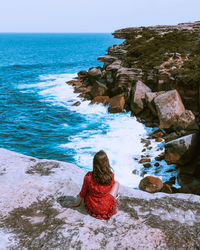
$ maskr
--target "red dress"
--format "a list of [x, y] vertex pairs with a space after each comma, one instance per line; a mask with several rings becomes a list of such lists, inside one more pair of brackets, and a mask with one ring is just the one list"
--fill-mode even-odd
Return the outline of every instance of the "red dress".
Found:
[[114, 179], [114, 175], [112, 172], [111, 177], [112, 175], [112, 180], [111, 184], [107, 185], [101, 185], [96, 183], [92, 178], [92, 172], [88, 172], [85, 176], [84, 178], [84, 182], [80, 193], [80, 197], [85, 199], [84, 200], [85, 206], [89, 214], [99, 219], [109, 219], [112, 215], [116, 214], [117, 210], [116, 205], [116, 201], [114, 197], [109, 193], [112, 187], [115, 182]]

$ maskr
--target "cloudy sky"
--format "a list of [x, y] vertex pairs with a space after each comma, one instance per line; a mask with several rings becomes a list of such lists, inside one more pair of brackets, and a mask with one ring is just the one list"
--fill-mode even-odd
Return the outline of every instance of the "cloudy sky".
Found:
[[176, 24], [182, 22], [186, 22], [200, 20], [200, 0], [118, 0], [0, 0], [0, 32], [111, 32], [119, 28], [135, 26], [144, 26], [160, 24]]

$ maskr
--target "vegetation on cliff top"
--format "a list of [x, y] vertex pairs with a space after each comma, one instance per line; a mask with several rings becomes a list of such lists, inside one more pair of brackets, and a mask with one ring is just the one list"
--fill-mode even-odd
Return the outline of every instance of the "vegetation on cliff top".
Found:
[[[200, 85], [200, 36], [199, 32], [194, 32], [191, 30], [166, 30], [161, 33], [157, 32], [154, 28], [154, 30], [145, 27], [137, 31], [133, 31], [128, 35], [127, 40], [130, 45], [128, 49], [128, 52], [125, 64], [128, 67], [140, 68], [146, 71], [155, 68], [159, 68], [160, 65], [172, 58], [175, 61], [169, 65], [166, 66], [169, 68], [174, 66], [170, 73], [176, 79], [186, 84], [193, 85]], [[183, 58], [183, 63], [181, 66], [176, 64], [176, 58]]]

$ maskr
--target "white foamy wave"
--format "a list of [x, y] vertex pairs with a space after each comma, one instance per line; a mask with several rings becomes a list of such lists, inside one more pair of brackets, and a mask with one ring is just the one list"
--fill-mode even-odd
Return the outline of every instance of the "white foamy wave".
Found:
[[83, 167], [86, 169], [92, 169], [92, 161], [94, 154], [98, 151], [102, 149], [107, 153], [110, 160], [111, 165], [114, 170], [116, 178], [121, 184], [132, 187], [138, 187], [139, 182], [141, 178], [137, 175], [132, 174], [132, 171], [135, 170], [140, 171], [140, 165], [134, 158], [140, 156], [143, 148], [143, 146], [140, 141], [141, 137], [145, 136], [146, 132], [143, 125], [137, 122], [135, 118], [131, 117], [128, 113], [124, 114], [118, 114], [114, 115], [108, 114], [104, 117], [101, 118], [105, 120], [105, 124], [108, 128], [107, 131], [96, 131], [96, 133], [91, 133], [91, 131], [85, 131], [74, 136], [69, 137], [71, 142], [60, 146], [62, 147], [69, 148], [73, 148], [76, 152], [76, 156], [75, 158], [78, 165]]
[[[75, 74], [64, 74], [60, 75], [56, 75], [40, 76], [41, 81], [35, 84], [18, 86], [21, 91], [36, 91], [43, 101], [50, 103], [53, 105], [65, 107], [73, 113], [81, 114], [84, 118], [85, 122], [80, 124], [77, 120], [77, 130], [80, 132], [76, 132], [66, 139], [67, 142], [57, 146], [60, 148], [69, 152], [73, 151], [73, 155], [71, 155], [77, 165], [87, 170], [91, 170], [93, 157], [96, 152], [102, 149], [107, 153], [110, 160], [111, 165], [114, 170], [116, 178], [121, 184], [135, 188], [137, 188], [142, 177], [140, 177], [144, 165], [137, 163], [143, 153], [143, 155], [151, 159], [152, 167], [148, 169], [147, 174], [155, 175], [157, 169], [154, 167], [155, 157], [162, 152], [159, 149], [164, 143], [159, 143], [154, 140], [151, 140], [151, 147], [153, 148], [146, 149], [145, 154], [143, 151], [143, 145], [141, 142], [141, 138], [146, 138], [152, 129], [147, 128], [142, 124], [137, 122], [135, 118], [130, 116], [130, 113], [112, 114], [108, 113], [107, 107], [100, 104], [89, 105], [90, 101], [84, 101], [80, 99], [79, 94], [74, 93], [74, 88], [71, 86], [65, 83], [78, 75]], [[156, 175], [165, 181], [175, 174], [165, 171], [172, 168], [172, 166], [167, 166], [166, 162], [162, 161], [160, 164], [160, 169]], [[65, 124], [61, 124], [67, 131], [71, 129], [69, 124], [63, 123]], [[81, 100], [81, 104], [78, 106], [73, 106], [72, 104]], [[133, 171], [138, 174], [132, 174]]]

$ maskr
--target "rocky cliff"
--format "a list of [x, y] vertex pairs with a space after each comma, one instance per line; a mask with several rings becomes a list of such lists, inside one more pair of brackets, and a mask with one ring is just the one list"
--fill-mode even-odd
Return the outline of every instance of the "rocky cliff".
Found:
[[122, 44], [109, 47], [107, 54], [98, 58], [98, 61], [104, 63], [103, 67], [91, 68], [87, 71], [78, 72], [79, 80], [67, 82], [75, 87], [75, 91], [80, 93], [81, 97], [91, 100], [91, 104], [96, 103], [102, 103], [109, 106], [108, 111], [112, 113], [117, 112], [130, 111], [142, 122], [151, 127], [155, 126], [160, 128], [165, 136], [163, 136], [167, 143], [166, 148], [165, 160], [170, 164], [176, 164], [179, 172], [179, 182], [182, 187], [181, 192], [186, 192], [200, 194], [200, 181], [199, 136], [200, 110], [200, 34], [200, 22], [194, 23], [184, 23], [172, 26], [160, 26], [129, 28], [116, 31], [112, 34], [117, 38], [125, 39]]
[[79, 192], [83, 181], [84, 171], [74, 165], [62, 162], [51, 160], [42, 160], [35, 158], [26, 156], [0, 148], [0, 175], [1, 189], [0, 208], [0, 249], [136, 249], [200, 249], [199, 223], [200, 219], [200, 197], [195, 195], [183, 194], [168, 194], [160, 193], [152, 194], [120, 186], [120, 195], [117, 201], [118, 213], [109, 220], [98, 220], [88, 215], [83, 205], [78, 208], [68, 208], [68, 204], [76, 199], [76, 196]]

